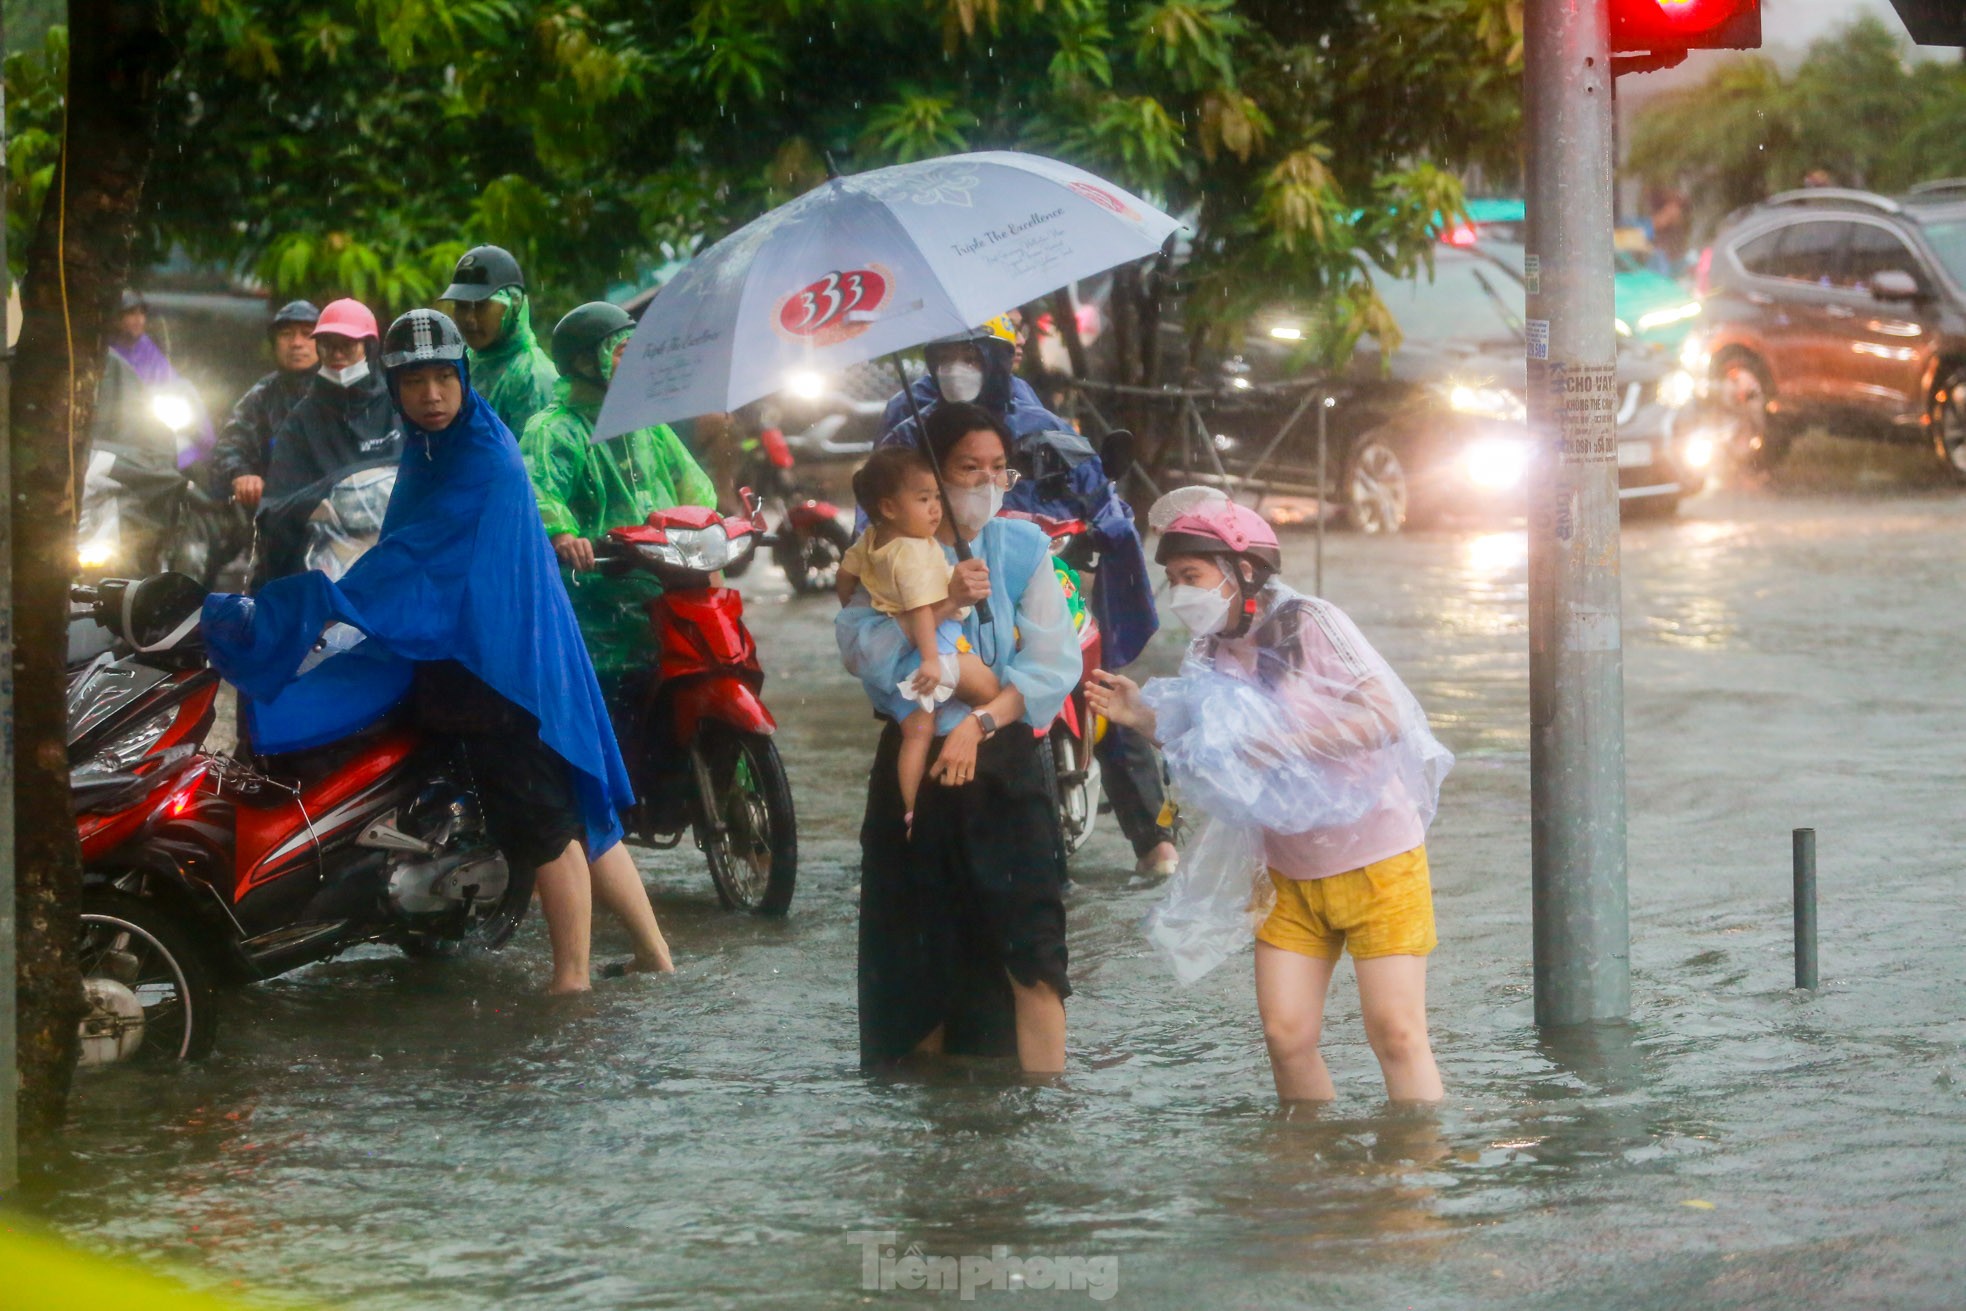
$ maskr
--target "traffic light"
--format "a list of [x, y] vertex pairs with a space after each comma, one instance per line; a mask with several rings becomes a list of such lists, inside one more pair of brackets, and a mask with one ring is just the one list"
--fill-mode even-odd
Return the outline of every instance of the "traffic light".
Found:
[[1755, 49], [1761, 45], [1760, 0], [1610, 0], [1610, 27], [1611, 49], [1614, 54], [1641, 53], [1657, 54], [1695, 49]]

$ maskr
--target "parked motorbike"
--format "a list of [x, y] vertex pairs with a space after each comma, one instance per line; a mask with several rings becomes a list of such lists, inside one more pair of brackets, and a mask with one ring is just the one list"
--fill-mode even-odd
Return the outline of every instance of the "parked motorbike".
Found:
[[267, 978], [368, 942], [391, 943], [416, 956], [505, 943], [529, 908], [534, 871], [510, 869], [487, 835], [470, 777], [440, 750], [421, 742], [406, 718], [407, 666], [399, 685], [357, 697], [340, 661], [366, 660], [358, 648], [329, 658], [267, 707], [249, 706], [256, 755], [241, 761], [204, 750], [220, 679], [207, 665], [198, 626], [205, 588], [181, 574], [75, 588], [74, 598], [121, 641], [70, 674], [67, 697], [71, 792], [84, 868], [81, 955], [89, 1011], [81, 1026], [83, 1064], [196, 1059], [212, 1050], [223, 983]]
[[[769, 535], [768, 549], [798, 595], [830, 593], [837, 578], [839, 565], [852, 543], [852, 533], [839, 522], [839, 508], [831, 502], [807, 495], [795, 475], [796, 457], [780, 428], [767, 425], [745, 449], [739, 476], [740, 484], [757, 489], [757, 493], [776, 513], [779, 527]], [[729, 577], [740, 577], [751, 561], [749, 553], [724, 570]]]
[[655, 512], [644, 525], [615, 529], [594, 544], [596, 560], [609, 569], [644, 569], [662, 583], [663, 594], [648, 604], [657, 664], [616, 727], [638, 803], [628, 825], [631, 838], [659, 850], [675, 847], [688, 827], [704, 852], [720, 899], [727, 908], [777, 916], [786, 912], [794, 892], [797, 866], [796, 822], [789, 781], [775, 743], [776, 722], [760, 697], [764, 676], [738, 591], [719, 585], [713, 575], [751, 557], [763, 538], [758, 498], [747, 488], [741, 493], [753, 517], [723, 517], [711, 509], [687, 506]]

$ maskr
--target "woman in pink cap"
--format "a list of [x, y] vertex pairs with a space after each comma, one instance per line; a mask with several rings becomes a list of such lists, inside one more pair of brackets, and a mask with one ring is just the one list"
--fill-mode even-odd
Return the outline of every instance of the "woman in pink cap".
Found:
[[357, 300], [343, 297], [324, 307], [311, 332], [320, 363], [314, 380], [274, 435], [257, 525], [259, 537], [254, 585], [305, 570], [307, 521], [337, 482], [362, 469], [395, 467], [401, 455], [404, 434], [377, 361], [380, 333], [374, 314]]
[[1365, 1028], [1391, 1099], [1430, 1103], [1444, 1094], [1428, 1038], [1425, 999], [1426, 958], [1436, 943], [1425, 835], [1452, 757], [1433, 737], [1417, 701], [1349, 619], [1331, 603], [1296, 592], [1281, 581], [1279, 540], [1263, 518], [1211, 489], [1189, 488], [1165, 496], [1151, 517], [1163, 529], [1156, 554], [1172, 587], [1168, 605], [1195, 635], [1179, 676], [1139, 685], [1101, 670], [1088, 697], [1095, 711], [1157, 739], [1184, 800], [1210, 817], [1149, 923], [1149, 934], [1189, 982], [1218, 963], [1254, 930], [1258, 1003], [1279, 1097], [1287, 1101], [1325, 1101], [1336, 1096], [1319, 1048], [1324, 1002], [1338, 959], [1349, 948], [1354, 961]]

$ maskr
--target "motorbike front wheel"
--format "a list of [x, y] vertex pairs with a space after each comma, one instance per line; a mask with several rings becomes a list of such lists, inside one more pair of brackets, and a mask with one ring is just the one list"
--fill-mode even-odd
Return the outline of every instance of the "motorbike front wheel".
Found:
[[810, 532], [796, 530], [788, 523], [781, 528], [774, 555], [796, 594], [805, 595], [831, 591], [838, 577], [839, 567], [847, 550], [852, 546], [852, 533], [836, 522], [828, 521], [819, 524]]
[[83, 893], [79, 960], [89, 1009], [82, 1023], [82, 1065], [103, 1065], [126, 1062], [156, 1064], [202, 1059], [213, 1050], [218, 1022], [218, 990], [209, 962], [194, 945], [189, 927], [168, 907], [154, 899], [93, 887]]
[[706, 855], [719, 899], [726, 908], [766, 915], [784, 915], [794, 894], [797, 864], [796, 823], [789, 781], [773, 739], [767, 735], [742, 731], [719, 721], [706, 719], [699, 726], [689, 749], [696, 784], [695, 833]]

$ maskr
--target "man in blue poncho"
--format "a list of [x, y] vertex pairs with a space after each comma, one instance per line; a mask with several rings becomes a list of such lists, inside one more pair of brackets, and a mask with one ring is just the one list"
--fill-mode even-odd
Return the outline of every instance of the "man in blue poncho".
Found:
[[628, 779], [514, 437], [470, 385], [463, 338], [451, 320], [436, 311], [415, 310], [392, 323], [381, 348], [387, 382], [408, 434], [380, 540], [337, 583], [316, 570], [270, 583], [254, 599], [217, 594], [205, 602], [205, 634], [214, 666], [250, 696], [269, 701], [292, 681], [325, 628], [339, 621], [359, 630], [399, 659], [416, 662], [416, 704], [425, 730], [455, 739], [477, 786], [490, 833], [514, 865], [534, 867], [554, 955], [553, 993], [587, 989], [593, 899], [621, 917], [635, 942], [635, 969], [666, 972], [674, 966], [626, 846], [616, 812], [633, 801]]
[[[1129, 512], [1088, 446], [1067, 479], [1024, 478], [1004, 496], [1005, 509], [1057, 518], [1083, 517], [1090, 523], [1099, 558], [1097, 576], [1090, 586], [1090, 608], [1104, 638], [1106, 663], [1116, 669], [1132, 663], [1159, 626], [1143, 548]], [[1013, 462], [1023, 470], [1042, 454], [1031, 448], [1047, 444], [1047, 434], [1076, 434], [1069, 422], [1047, 410], [1033, 388], [1015, 373], [1016, 335], [1006, 315], [973, 330], [929, 343], [923, 350], [928, 372], [909, 386], [909, 394], [897, 393], [884, 410], [882, 445], [904, 444], [919, 447], [918, 410], [923, 420], [943, 401], [976, 403], [1002, 420], [1016, 443]], [[1096, 745], [1104, 788], [1143, 873], [1172, 874], [1177, 861], [1172, 829], [1163, 823], [1164, 792], [1159, 760], [1150, 741], [1114, 725]]]

